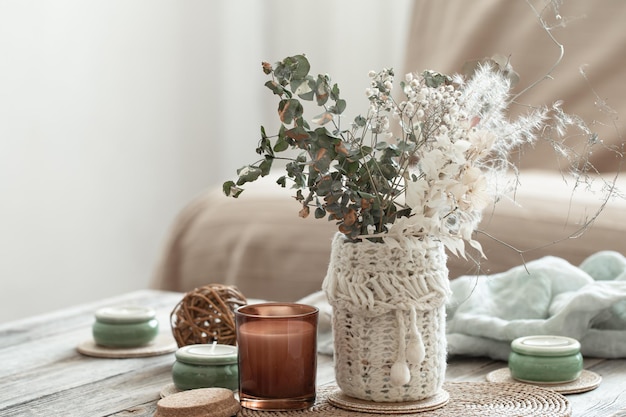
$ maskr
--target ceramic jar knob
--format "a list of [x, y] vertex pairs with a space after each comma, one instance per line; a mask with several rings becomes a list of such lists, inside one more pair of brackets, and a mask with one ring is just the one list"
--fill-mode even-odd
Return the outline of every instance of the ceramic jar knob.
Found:
[[117, 348], [129, 348], [143, 346], [153, 341], [158, 334], [159, 326], [155, 311], [151, 308], [138, 306], [121, 306], [117, 307], [108, 307], [97, 310], [95, 314], [95, 321], [92, 327], [92, 333], [95, 343], [101, 346]]
[[512, 341], [508, 363], [511, 375], [514, 379], [524, 382], [553, 383], [561, 383], [573, 381], [580, 377], [583, 367], [583, 360], [580, 350], [580, 343], [574, 339], [560, 336], [541, 335], [522, 337]]
[[172, 368], [172, 375], [175, 386], [181, 390], [216, 387], [227, 388], [234, 391], [238, 389], [238, 364], [237, 347], [229, 345], [215, 344], [192, 344], [180, 348], [175, 352], [176, 361]]

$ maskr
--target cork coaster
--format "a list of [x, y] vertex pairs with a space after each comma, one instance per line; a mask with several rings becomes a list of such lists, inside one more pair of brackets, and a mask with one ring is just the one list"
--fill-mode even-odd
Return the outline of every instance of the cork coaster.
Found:
[[[571, 406], [564, 396], [551, 390], [531, 385], [515, 383], [463, 382], [449, 382], [444, 384], [443, 388], [449, 395], [449, 401], [439, 408], [430, 411], [410, 412], [402, 413], [403, 417], [453, 417], [516, 416], [571, 417]], [[277, 412], [271, 411], [259, 411], [242, 408], [236, 416], [241, 417], [303, 417], [307, 416], [342, 417], [363, 417], [363, 411], [356, 411], [344, 409], [331, 404], [330, 397], [340, 390], [336, 385], [325, 385], [318, 388], [316, 402], [312, 407], [304, 410], [298, 410]], [[378, 415], [386, 415], [377, 410]]]
[[511, 376], [509, 368], [501, 368], [486, 375], [487, 381], [495, 383], [522, 383], [536, 386], [552, 390], [561, 394], [575, 394], [587, 392], [593, 390], [599, 386], [602, 380], [601, 376], [591, 371], [583, 370], [580, 377], [574, 381], [562, 383], [544, 383], [525, 381], [520, 381], [516, 380]]
[[239, 402], [235, 399], [231, 390], [223, 388], [203, 388], [201, 389], [189, 390], [170, 395], [157, 401], [157, 410], [153, 417], [230, 417], [235, 415], [241, 408]]
[[449, 399], [449, 395], [447, 391], [441, 390], [433, 396], [423, 400], [406, 402], [375, 402], [357, 399], [346, 395], [340, 390], [336, 390], [328, 396], [327, 401], [334, 406], [344, 409], [363, 413], [394, 414], [402, 414], [429, 411], [439, 408], [445, 405]]
[[87, 356], [103, 358], [132, 358], [156, 356], [173, 352], [177, 350], [177, 345], [171, 334], [166, 332], [162, 332], [157, 336], [153, 342], [144, 346], [129, 348], [120, 348], [106, 347], [98, 345], [91, 339], [81, 342], [77, 347], [77, 351], [82, 354]]

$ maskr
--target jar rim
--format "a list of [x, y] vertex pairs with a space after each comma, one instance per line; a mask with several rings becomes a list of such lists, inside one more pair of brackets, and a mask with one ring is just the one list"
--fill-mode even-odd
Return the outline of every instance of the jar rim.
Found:
[[95, 316], [97, 321], [113, 324], [123, 324], [140, 323], [152, 320], [156, 317], [156, 313], [154, 309], [147, 307], [132, 305], [123, 305], [121, 306], [111, 306], [102, 308], [96, 311]]
[[319, 313], [319, 309], [314, 306], [306, 304], [287, 302], [267, 302], [265, 303], [249, 304], [235, 308], [235, 315], [253, 318], [264, 319], [268, 318], [273, 319], [291, 319], [308, 317]]
[[580, 352], [580, 341], [569, 337], [552, 335], [532, 335], [518, 338], [512, 341], [511, 348], [513, 351], [521, 354], [539, 356], [562, 356], [576, 354]]
[[237, 363], [238, 357], [236, 346], [212, 343], [214, 344], [197, 344], [187, 345], [180, 348], [175, 352], [175, 356], [178, 361], [189, 364], [202, 365], [219, 365]]

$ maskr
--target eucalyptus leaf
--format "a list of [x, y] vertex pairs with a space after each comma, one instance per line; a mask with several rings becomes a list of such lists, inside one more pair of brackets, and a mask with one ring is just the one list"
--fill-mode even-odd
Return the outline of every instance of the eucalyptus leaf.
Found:
[[318, 106], [323, 106], [327, 102], [329, 98], [330, 92], [329, 80], [327, 76], [318, 75], [315, 92], [316, 101]]
[[432, 88], [436, 88], [442, 85], [446, 85], [452, 83], [452, 79], [449, 76], [432, 71], [424, 71], [423, 74], [424, 79], [427, 86]]
[[261, 176], [265, 176], [269, 174], [271, 169], [274, 158], [267, 156], [259, 165], [259, 167], [261, 171]]
[[340, 98], [340, 90], [337, 84], [334, 84], [332, 88], [330, 93], [331, 95], [331, 99], [334, 101], [338, 101]]
[[318, 219], [324, 218], [326, 215], [326, 211], [321, 207], [317, 207], [314, 214], [315, 218]]
[[302, 164], [293, 161], [286, 164], [286, 170], [289, 175], [290, 178], [294, 178], [294, 176], [302, 173]]
[[337, 180], [333, 180], [331, 184], [331, 190], [332, 192], [337, 193], [343, 190], [343, 184], [341, 181]]
[[367, 121], [367, 119], [360, 115], [358, 115], [354, 120], [355, 125], [359, 127], [363, 127], [366, 125]]
[[277, 138], [276, 144], [275, 142], [273, 149], [276, 152], [282, 152], [288, 149], [289, 148], [289, 144], [286, 140], [284, 135], [282, 135]]
[[312, 162], [312, 167], [317, 171], [323, 173], [327, 172], [330, 166], [332, 159], [330, 155], [330, 151], [325, 148], [320, 148], [317, 152]]
[[359, 153], [361, 156], [365, 156], [369, 155], [373, 153], [373, 148], [369, 146], [361, 146], [360, 149]]
[[291, 71], [289, 67], [287, 66], [282, 62], [278, 63], [277, 63], [273, 72], [274, 75], [278, 81], [282, 86], [288, 85], [291, 78]]
[[321, 180], [317, 182], [317, 195], [321, 196], [325, 196], [326, 195], [330, 192], [332, 183], [332, 180], [330, 176], [324, 176]]
[[388, 143], [384, 141], [377, 142], [374, 148], [377, 150], [383, 150], [389, 147], [389, 145]]
[[334, 154], [335, 145], [341, 142], [341, 140], [335, 137], [330, 135], [328, 131], [324, 128], [319, 128], [314, 131], [314, 139], [316, 146], [330, 150], [332, 149]]
[[353, 161], [349, 159], [345, 160], [347, 161], [340, 163], [342, 164], [337, 164], [336, 169], [341, 172], [345, 175], [349, 177], [357, 173], [360, 165], [357, 161]]
[[244, 191], [240, 188], [236, 186], [236, 184], [232, 181], [225, 181], [223, 185], [223, 191], [225, 195], [236, 198]]
[[342, 212], [341, 211], [341, 206], [335, 201], [337, 200], [332, 200], [332, 202], [327, 202], [326, 207], [325, 206], [327, 213], [331, 213], [332, 220], [333, 219], [337, 219], [337, 214]]
[[330, 111], [335, 114], [340, 114], [344, 112], [346, 108], [347, 105], [345, 100], [341, 99], [339, 99], [334, 106], [332, 106]]
[[290, 82], [292, 92], [303, 100], [312, 101], [314, 97], [315, 92], [314, 91], [316, 87], [316, 83], [315, 79], [311, 76], [307, 76], [306, 78], [294, 80]]
[[297, 126], [293, 128], [286, 131], [285, 134], [288, 137], [293, 139], [297, 142], [299, 146], [302, 146], [300, 142], [310, 137], [309, 133], [303, 128], [299, 126]]
[[303, 55], [295, 55], [295, 56], [288, 58], [288, 65], [290, 65], [292, 73], [291, 80], [296, 80], [305, 78], [308, 74], [310, 70], [310, 64], [307, 58]]
[[298, 188], [305, 188], [306, 186], [306, 176], [303, 174], [301, 173], [292, 179], [294, 179], [295, 186]]
[[324, 125], [333, 120], [333, 115], [330, 111], [326, 111], [314, 117], [311, 121], [319, 125]]
[[270, 80], [265, 83], [265, 86], [269, 88], [274, 94], [281, 96], [284, 94], [284, 88], [279, 84], [274, 81]]
[[400, 141], [397, 145], [397, 148], [400, 152], [411, 153], [415, 151], [417, 147], [418, 146], [414, 143], [404, 141]]
[[296, 99], [284, 99], [279, 102], [278, 112], [280, 120], [284, 123], [288, 124], [292, 123], [295, 118], [302, 116], [303, 112], [303, 108], [301, 103]]
[[383, 164], [379, 165], [379, 167], [380, 171], [384, 177], [388, 180], [390, 180], [396, 177], [398, 173], [396, 168], [393, 164], [389, 163], [387, 164]]
[[260, 168], [250, 165], [237, 169], [237, 173], [239, 176], [237, 183], [237, 185], [242, 185], [248, 182], [252, 182], [256, 180], [262, 174], [262, 170]]

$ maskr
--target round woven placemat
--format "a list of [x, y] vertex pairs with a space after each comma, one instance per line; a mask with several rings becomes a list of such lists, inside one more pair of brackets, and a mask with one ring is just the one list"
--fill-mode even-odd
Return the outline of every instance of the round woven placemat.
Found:
[[497, 383], [512, 383], [514, 382], [527, 384], [545, 388], [555, 391], [561, 394], [575, 394], [590, 391], [598, 387], [602, 380], [601, 376], [591, 371], [583, 370], [580, 377], [574, 381], [564, 383], [548, 384], [537, 383], [524, 381], [525, 382], [517, 381], [511, 376], [509, 368], [501, 368], [486, 375], [487, 381]]
[[[569, 417], [571, 413], [571, 406], [565, 397], [554, 391], [530, 385], [514, 383], [466, 382], [450, 382], [444, 384], [444, 390], [448, 392], [450, 396], [449, 401], [442, 407], [435, 410], [416, 413], [405, 413], [401, 415], [408, 417], [456, 417], [517, 416]], [[336, 386], [322, 386], [318, 388], [315, 406], [305, 410], [284, 411], [280, 412], [270, 411], [259, 411], [242, 408], [236, 416], [240, 417], [277, 417], [298, 416], [363, 417], [364, 413], [337, 408], [328, 401], [328, 397], [339, 390]], [[385, 415], [379, 412], [375, 415]]]
[[100, 346], [95, 343], [93, 339], [86, 340], [80, 343], [77, 347], [77, 351], [82, 354], [87, 356], [105, 358], [130, 358], [147, 357], [161, 355], [173, 352], [177, 350], [177, 345], [171, 334], [162, 331], [153, 342], [144, 346], [129, 348], [116, 348]]

